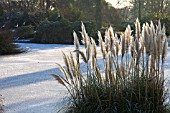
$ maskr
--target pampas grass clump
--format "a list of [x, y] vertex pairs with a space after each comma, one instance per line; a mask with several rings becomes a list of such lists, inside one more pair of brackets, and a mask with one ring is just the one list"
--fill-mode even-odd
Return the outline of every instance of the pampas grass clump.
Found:
[[[102, 58], [98, 57], [98, 52], [95, 41], [91, 38], [90, 38], [86, 32], [85, 27], [82, 22], [82, 29], [81, 36], [82, 34], [85, 50], [86, 51], [80, 50], [78, 38], [75, 32], [73, 33], [74, 39], [75, 51], [76, 55], [70, 53], [70, 55], [63, 54], [63, 56], [66, 68], [64, 68], [59, 64], [58, 64], [60, 68], [64, 75], [52, 75], [59, 83], [66, 87], [70, 95], [72, 103], [67, 109], [67, 113], [162, 113], [166, 110], [166, 106], [165, 102], [166, 98], [166, 93], [164, 85], [164, 66], [165, 58], [167, 54], [167, 49], [168, 45], [167, 40], [165, 33], [165, 26], [162, 27], [160, 21], [155, 27], [152, 22], [143, 24], [142, 29], [138, 20], [138, 18], [135, 23], [136, 28], [135, 33], [135, 37], [131, 35], [132, 31], [130, 26], [127, 27], [123, 35], [119, 39], [113, 31], [112, 27], [106, 30], [104, 40], [100, 32], [98, 32], [99, 42]], [[80, 66], [80, 56], [85, 64], [85, 67]], [[85, 68], [86, 72], [85, 73], [81, 71], [81, 68]]]

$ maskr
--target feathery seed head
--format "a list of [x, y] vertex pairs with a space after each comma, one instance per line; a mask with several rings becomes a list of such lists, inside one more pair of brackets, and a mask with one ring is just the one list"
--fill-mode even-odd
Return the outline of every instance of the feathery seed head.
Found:
[[128, 52], [130, 44], [131, 38], [131, 28], [129, 24], [125, 31], [125, 38], [124, 36], [125, 40], [125, 47], [124, 45], [126, 52]]
[[168, 49], [168, 43], [166, 38], [163, 45], [162, 56], [162, 62], [164, 63], [165, 58], [167, 55], [168, 50], [167, 52]]
[[111, 72], [112, 68], [112, 55], [110, 50], [108, 53], [108, 59], [107, 63], [108, 62], [109, 69]]
[[114, 32], [112, 27], [110, 26], [108, 30], [109, 34], [111, 39], [114, 40]]
[[139, 40], [140, 36], [140, 23], [138, 18], [137, 18], [135, 23], [136, 31], [136, 36]]
[[93, 38], [91, 38], [92, 44], [92, 55], [95, 59], [97, 56], [97, 51], [96, 44]]
[[84, 44], [86, 48], [87, 46], [87, 44], [89, 40], [89, 37], [87, 33], [86, 34], [86, 30], [84, 24], [82, 22], [81, 30], [82, 28], [81, 36], [82, 34], [83, 41], [82, 41]]
[[104, 60], [106, 57], [106, 49], [105, 44], [103, 40], [100, 32], [98, 30], [99, 42], [100, 46], [103, 57]]
[[67, 70], [68, 69], [70, 68], [68, 56], [63, 52], [63, 56], [64, 62], [66, 66]]
[[91, 52], [91, 44], [89, 40], [87, 43], [86, 51], [86, 55], [87, 61], [89, 61]]
[[102, 36], [100, 31], [98, 31], [99, 42], [100, 46], [103, 41]]
[[79, 49], [79, 44], [80, 46], [79, 42], [76, 32], [75, 31], [73, 32], [74, 40], [75, 49]]
[[105, 32], [105, 47], [107, 52], [110, 51], [110, 38], [109, 31], [107, 29]]
[[157, 32], [158, 34], [160, 30], [161, 32], [161, 23], [159, 19], [157, 28]]

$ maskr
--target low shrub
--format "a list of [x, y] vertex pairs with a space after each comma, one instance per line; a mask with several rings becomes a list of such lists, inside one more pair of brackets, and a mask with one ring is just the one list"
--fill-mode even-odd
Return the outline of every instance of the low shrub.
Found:
[[49, 20], [42, 22], [37, 29], [37, 33], [35, 35], [34, 39], [31, 41], [38, 43], [72, 43], [72, 39], [73, 41], [71, 34], [71, 29], [70, 22], [65, 20], [61, 21], [57, 21], [53, 22], [54, 21], [47, 21]]
[[9, 35], [2, 33], [0, 33], [0, 55], [2, 55], [15, 54], [24, 52], [24, 50], [20, 49], [17, 45], [13, 43], [13, 37], [12, 39]]
[[[107, 31], [106, 29], [104, 41], [103, 40], [100, 32], [98, 32], [100, 48], [102, 57], [98, 56], [99, 52], [97, 48], [94, 40], [89, 37], [83, 24], [82, 25], [82, 33], [85, 49], [80, 51], [78, 38], [75, 32], [74, 33], [75, 54], [69, 53], [71, 54], [67, 55], [63, 52], [63, 57], [66, 67], [64, 68], [59, 64], [58, 64], [60, 68], [64, 75], [52, 75], [59, 83], [66, 87], [70, 95], [71, 101], [72, 102], [71, 106], [67, 107], [66, 113], [164, 113], [166, 109], [166, 93], [164, 83], [164, 64], [168, 46], [167, 39], [165, 35], [165, 27], [161, 27], [160, 21], [156, 28], [153, 23], [149, 24], [147, 23], [143, 24], [142, 31], [140, 30], [141, 26], [137, 18], [135, 25], [136, 31], [134, 38], [131, 34], [131, 29], [129, 25], [126, 29], [124, 35], [122, 35], [120, 39], [114, 33], [111, 26]], [[81, 56], [83, 61], [83, 66], [81, 65], [79, 56]], [[82, 71], [82, 69], [87, 71]]]
[[[35, 35], [34, 40], [33, 38], [32, 42], [41, 43], [50, 43], [71, 44], [73, 43], [73, 38], [72, 34], [73, 30], [77, 30], [81, 29], [81, 24], [80, 26], [81, 22], [79, 21], [73, 22], [69, 22], [69, 21], [65, 19], [62, 19], [58, 21], [49, 21], [47, 20], [41, 23], [37, 29], [37, 33]], [[85, 22], [85, 26], [86, 24], [89, 32], [89, 35], [93, 37], [96, 31], [96, 27], [94, 23], [92, 22], [87, 22], [89, 21]]]
[[32, 38], [34, 37], [34, 26], [30, 25], [26, 26], [22, 26], [15, 30], [14, 34], [13, 32], [14, 36], [15, 37], [19, 37], [19, 39], [23, 39]]

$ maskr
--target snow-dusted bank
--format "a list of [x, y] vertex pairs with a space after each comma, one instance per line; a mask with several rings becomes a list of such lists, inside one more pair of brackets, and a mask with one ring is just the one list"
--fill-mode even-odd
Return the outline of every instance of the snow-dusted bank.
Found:
[[[54, 113], [61, 108], [64, 104], [63, 99], [67, 94], [67, 92], [65, 88], [58, 83], [57, 82], [53, 77], [49, 76], [50, 74], [59, 73], [59, 69], [57, 67], [56, 63], [63, 65], [62, 52], [68, 53], [74, 51], [74, 46], [72, 45], [47, 44], [31, 44], [25, 43], [23, 44], [18, 44], [22, 47], [28, 49], [28, 52], [16, 55], [5, 56], [1, 56], [0, 59], [0, 94], [2, 95], [4, 106], [5, 104], [4, 109], [6, 113]], [[165, 68], [165, 76], [167, 79], [167, 81], [170, 80], [170, 48], [168, 48], [169, 53], [166, 59]], [[167, 86], [170, 87], [170, 86], [167, 82]]]

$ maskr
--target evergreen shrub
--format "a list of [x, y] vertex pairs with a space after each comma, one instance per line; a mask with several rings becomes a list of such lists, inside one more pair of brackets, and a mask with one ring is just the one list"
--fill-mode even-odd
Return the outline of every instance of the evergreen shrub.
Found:
[[[72, 34], [73, 30], [79, 31], [81, 28], [81, 21], [71, 22], [65, 19], [62, 19], [58, 21], [49, 21], [47, 20], [43, 22], [39, 25], [37, 29], [37, 33], [35, 35], [34, 40], [33, 38], [32, 42], [41, 43], [53, 43], [68, 44], [72, 44], [73, 42], [73, 38]], [[94, 23], [95, 22], [91, 22], [87, 21], [85, 22], [84, 22], [87, 27], [88, 32], [91, 37], [94, 37], [96, 32], [96, 27]], [[80, 36], [80, 33], [79, 34]]]
[[17, 45], [13, 43], [13, 38], [10, 38], [12, 37], [8, 35], [1, 32], [0, 35], [0, 55], [2, 55], [15, 54], [24, 52], [24, 50], [20, 49], [18, 45], [17, 47]]

